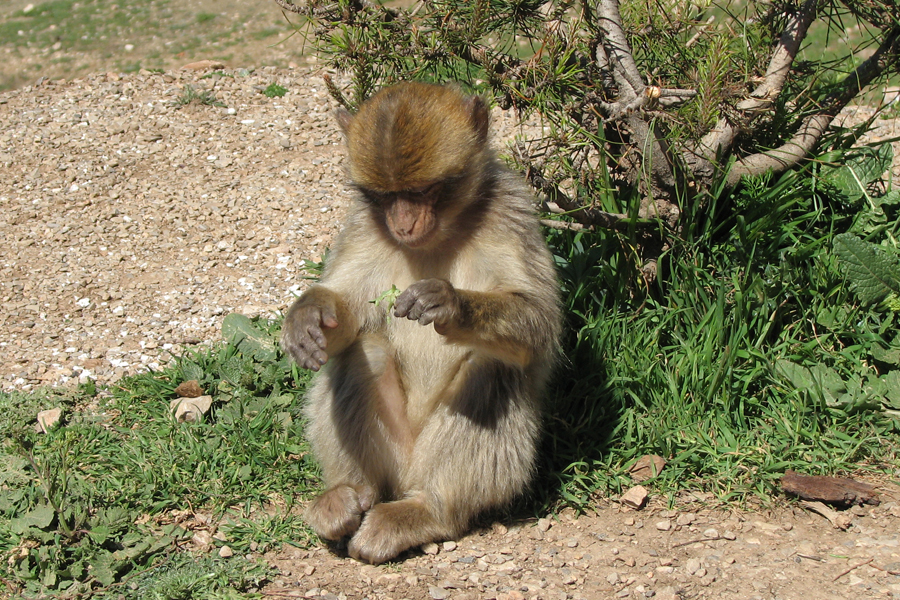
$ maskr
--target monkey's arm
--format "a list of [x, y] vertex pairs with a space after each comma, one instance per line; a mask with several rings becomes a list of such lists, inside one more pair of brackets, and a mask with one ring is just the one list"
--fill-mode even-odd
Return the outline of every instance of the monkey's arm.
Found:
[[550, 306], [542, 309], [540, 302], [524, 293], [512, 291], [489, 291], [485, 292], [455, 289], [449, 282], [439, 279], [425, 279], [413, 284], [399, 296], [394, 306], [394, 316], [418, 321], [422, 325], [434, 324], [435, 331], [451, 342], [474, 346], [508, 363], [524, 367], [530, 363], [535, 354], [556, 344], [555, 301], [550, 299]]
[[323, 286], [313, 286], [303, 294], [290, 308], [284, 322], [281, 342], [283, 347], [293, 358], [299, 366], [316, 371], [327, 362], [329, 356], [335, 356], [344, 350], [357, 338], [359, 331], [359, 322], [349, 309], [346, 302], [335, 292]]

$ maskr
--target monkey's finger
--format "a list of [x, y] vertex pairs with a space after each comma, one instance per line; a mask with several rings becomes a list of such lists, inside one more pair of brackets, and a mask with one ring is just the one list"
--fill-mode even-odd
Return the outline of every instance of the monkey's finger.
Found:
[[322, 326], [330, 329], [338, 326], [337, 318], [334, 310], [330, 308], [322, 308], [321, 311], [321, 322]]
[[433, 309], [429, 310], [423, 311], [419, 318], [417, 319], [420, 325], [425, 326], [430, 324], [434, 321], [437, 316], [437, 311]]
[[324, 333], [318, 325], [309, 325], [306, 331], [308, 339], [315, 344], [317, 348], [325, 349], [327, 345], [327, 340]]
[[324, 351], [324, 337], [320, 340], [307, 335], [305, 336], [300, 336], [296, 343], [299, 348], [296, 353], [306, 359], [310, 358], [314, 359], [320, 364], [324, 364], [327, 360], [327, 355]]
[[393, 312], [395, 317], [401, 318], [407, 316], [410, 309], [416, 300], [415, 295], [411, 293], [408, 290], [399, 295], [394, 304]]

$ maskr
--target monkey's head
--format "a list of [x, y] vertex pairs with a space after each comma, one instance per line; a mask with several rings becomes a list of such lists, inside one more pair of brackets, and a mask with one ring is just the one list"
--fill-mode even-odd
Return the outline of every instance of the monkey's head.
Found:
[[429, 248], [438, 245], [450, 232], [451, 225], [475, 198], [486, 165], [488, 112], [485, 102], [478, 96], [467, 96], [453, 87], [407, 82], [385, 88], [363, 103], [355, 116], [344, 110], [337, 111], [337, 119], [348, 141], [350, 176], [380, 224], [396, 241], [410, 248]]

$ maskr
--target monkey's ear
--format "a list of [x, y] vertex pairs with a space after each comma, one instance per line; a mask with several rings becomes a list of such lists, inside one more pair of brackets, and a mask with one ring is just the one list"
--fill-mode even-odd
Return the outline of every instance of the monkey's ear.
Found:
[[489, 125], [489, 114], [487, 106], [483, 98], [477, 95], [468, 97], [466, 101], [468, 106], [467, 107], [472, 126], [476, 133], [480, 144], [484, 144], [487, 142]]
[[334, 111], [335, 117], [341, 129], [345, 135], [348, 133], [349, 127], [353, 119], [353, 115], [343, 107], [339, 107]]

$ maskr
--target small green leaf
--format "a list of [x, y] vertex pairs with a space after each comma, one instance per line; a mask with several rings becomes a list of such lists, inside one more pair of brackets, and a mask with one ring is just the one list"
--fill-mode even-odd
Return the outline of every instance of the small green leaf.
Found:
[[398, 296], [400, 295], [401, 291], [393, 284], [391, 288], [383, 292], [378, 297], [368, 302], [375, 304], [375, 306], [384, 308], [387, 320], [389, 321], [391, 317], [391, 312]]
[[871, 354], [874, 359], [886, 363], [900, 365], [900, 349], [896, 348], [884, 348], [877, 344], [872, 346], [871, 350]]
[[780, 359], [776, 361], [776, 371], [789, 382], [798, 390], [809, 390], [813, 388], [814, 384], [814, 380], [809, 370], [802, 366], [787, 360]]
[[203, 380], [204, 374], [202, 368], [194, 362], [184, 358], [178, 363], [183, 376], [183, 381], [195, 380], [199, 381]]
[[886, 409], [893, 410], [900, 410], [900, 371], [896, 370], [889, 372], [880, 378], [884, 385], [884, 404]]
[[843, 157], [842, 164], [835, 166], [824, 166], [821, 171], [821, 182], [826, 188], [830, 187], [836, 192], [852, 200], [858, 199], [866, 195], [866, 188], [884, 174], [892, 164], [893, 153], [890, 143], [885, 143], [876, 148], [866, 147], [856, 149]]

